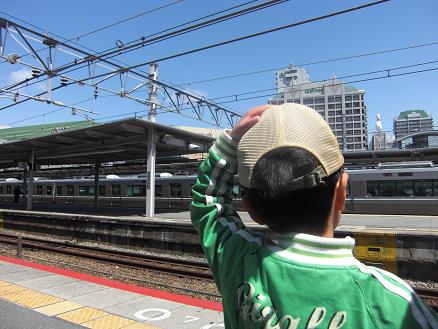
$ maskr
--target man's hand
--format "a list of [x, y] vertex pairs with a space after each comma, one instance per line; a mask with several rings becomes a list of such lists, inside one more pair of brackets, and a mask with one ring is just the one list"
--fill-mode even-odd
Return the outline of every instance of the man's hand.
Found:
[[259, 121], [261, 116], [264, 111], [271, 107], [268, 105], [262, 105], [249, 110], [239, 121], [234, 128], [230, 131], [229, 135], [236, 141], [240, 141], [243, 135]]

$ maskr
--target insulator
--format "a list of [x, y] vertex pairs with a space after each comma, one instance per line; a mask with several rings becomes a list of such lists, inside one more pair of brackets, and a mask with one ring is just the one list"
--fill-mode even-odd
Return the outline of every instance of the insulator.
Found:
[[98, 93], [98, 91], [97, 86], [94, 90], [94, 98], [97, 99]]
[[67, 86], [68, 82], [68, 78], [64, 77], [62, 77], [61, 76], [60, 81], [61, 86]]
[[32, 77], [36, 78], [41, 74], [41, 70], [36, 68], [33, 68], [32, 71]]
[[7, 61], [11, 64], [15, 64], [19, 61], [20, 57], [19, 55], [15, 53], [12, 53], [7, 56]]

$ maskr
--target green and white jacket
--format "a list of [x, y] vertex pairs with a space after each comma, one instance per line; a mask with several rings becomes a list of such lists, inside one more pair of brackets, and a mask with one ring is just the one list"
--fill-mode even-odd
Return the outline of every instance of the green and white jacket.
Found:
[[191, 205], [191, 219], [198, 233], [217, 285], [221, 293], [226, 328], [331, 328], [438, 328], [437, 316], [415, 294], [409, 286], [395, 275], [377, 268], [366, 266], [353, 257], [354, 239], [349, 237], [341, 239], [327, 238], [299, 233], [280, 235], [275, 241], [253, 233], [245, 227], [232, 205], [232, 191], [237, 170], [236, 143], [225, 132], [218, 139], [200, 168], [197, 181], [193, 188], [193, 201]]

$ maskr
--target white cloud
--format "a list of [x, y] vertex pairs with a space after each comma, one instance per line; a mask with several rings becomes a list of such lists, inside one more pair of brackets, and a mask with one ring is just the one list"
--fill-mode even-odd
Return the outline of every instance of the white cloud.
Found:
[[3, 129], [10, 128], [10, 126], [0, 124], [0, 129]]
[[9, 75], [8, 80], [9, 78], [9, 83], [14, 83], [22, 81], [28, 78], [32, 77], [31, 71], [25, 68], [23, 68], [21, 69], [16, 71], [12, 71]]

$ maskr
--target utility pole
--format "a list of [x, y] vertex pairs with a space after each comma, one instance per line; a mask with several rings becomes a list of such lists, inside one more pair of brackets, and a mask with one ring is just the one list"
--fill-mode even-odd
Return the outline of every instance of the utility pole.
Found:
[[[153, 217], [155, 208], [155, 180], [156, 146], [156, 134], [155, 127], [149, 127], [148, 130], [147, 157], [147, 165], [146, 198], [146, 217]], [[149, 87], [149, 92], [150, 108], [148, 118], [150, 122], [156, 122], [156, 101], [157, 85], [152, 81], [156, 81], [158, 76], [158, 64], [152, 63], [149, 68], [149, 76], [150, 80]]]

